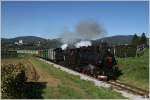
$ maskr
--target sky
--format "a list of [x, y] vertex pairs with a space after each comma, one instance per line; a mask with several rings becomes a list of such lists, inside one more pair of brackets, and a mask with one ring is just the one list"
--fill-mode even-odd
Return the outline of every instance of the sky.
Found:
[[144, 31], [146, 34], [146, 36], [149, 36], [148, 31], [149, 33], [148, 27], [149, 23], [148, 15], [149, 17], [149, 6], [148, 1], [82, 1], [84, 2], [78, 1], [65, 1], [67, 2], [61, 1], [5, 1], [1, 2], [1, 37], [4, 38], [11, 38], [21, 36], [37, 36], [49, 39], [58, 38], [59, 38], [66, 28], [71, 31], [75, 31], [75, 28], [77, 24], [81, 21], [89, 19], [95, 20], [102, 25], [105, 29], [107, 33], [106, 37], [107, 36], [122, 35], [132, 35], [136, 33], [136, 34], [141, 35]]

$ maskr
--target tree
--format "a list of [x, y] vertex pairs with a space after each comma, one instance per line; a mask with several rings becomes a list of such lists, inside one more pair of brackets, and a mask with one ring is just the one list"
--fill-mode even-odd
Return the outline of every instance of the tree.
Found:
[[135, 33], [132, 39], [131, 44], [137, 46], [139, 43], [139, 37], [135, 34], [137, 33]]
[[148, 45], [147, 44], [147, 39], [145, 35], [145, 33], [142, 33], [139, 43], [142, 44]]

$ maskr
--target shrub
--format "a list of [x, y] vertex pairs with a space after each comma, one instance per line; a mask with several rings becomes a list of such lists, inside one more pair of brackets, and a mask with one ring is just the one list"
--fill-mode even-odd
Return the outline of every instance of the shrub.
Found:
[[26, 80], [25, 73], [25, 66], [24, 68], [23, 64], [19, 63], [20, 64], [15, 65], [17, 64], [12, 64], [2, 65], [1, 70], [1, 88], [2, 98], [8, 99], [21, 98], [23, 94], [22, 95], [23, 87], [23, 86]]

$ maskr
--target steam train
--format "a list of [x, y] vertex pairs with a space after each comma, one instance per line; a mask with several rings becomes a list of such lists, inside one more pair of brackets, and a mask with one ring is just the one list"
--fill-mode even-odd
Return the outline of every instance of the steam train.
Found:
[[107, 43], [103, 43], [101, 44], [92, 46], [76, 48], [67, 48], [64, 50], [60, 49], [62, 48], [49, 49], [43, 50], [39, 50], [38, 56], [44, 59], [52, 61], [58, 64], [68, 68], [79, 72], [82, 73], [89, 75], [96, 78], [100, 75], [107, 76], [109, 80], [110, 79], [116, 79], [118, 76], [119, 70], [117, 66], [114, 65], [117, 65], [117, 62], [113, 54], [113, 49], [106, 44]]

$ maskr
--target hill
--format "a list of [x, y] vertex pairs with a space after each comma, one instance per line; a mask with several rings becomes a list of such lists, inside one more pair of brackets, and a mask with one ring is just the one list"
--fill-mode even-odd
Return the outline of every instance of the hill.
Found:
[[[11, 48], [15, 49], [19, 47], [16, 46], [15, 48], [14, 43], [20, 41], [18, 40], [23, 40], [23, 43], [29, 45], [25, 47], [24, 45], [20, 46], [22, 50], [23, 49], [40, 49], [55, 48], [60, 47], [62, 44], [60, 40], [62, 38], [50, 39], [45, 39], [40, 37], [32, 36], [21, 36], [23, 37], [9, 38], [11, 39], [2, 38], [1, 41], [2, 45], [2, 49], [8, 47], [6, 48]], [[100, 39], [94, 40], [91, 42], [94, 44], [98, 44], [102, 42], [103, 40], [103, 42], [107, 42], [112, 45], [126, 44], [130, 44], [132, 39], [133, 35], [118, 35], [114, 36], [106, 37]], [[39, 44], [40, 41], [40, 46]], [[30, 46], [29, 48], [27, 47]]]
[[107, 37], [97, 40], [100, 41], [104, 41], [109, 43], [110, 44], [118, 45], [119, 44], [130, 44], [131, 41], [133, 37], [133, 35], [117, 35], [115, 36]]
[[10, 43], [12, 43], [16, 42], [20, 40], [23, 40], [23, 42], [28, 43], [28, 42], [39, 41], [46, 41], [46, 39], [40, 37], [32, 36], [20, 36], [22, 37], [11, 38], [7, 39], [9, 38], [2, 38], [2, 41], [5, 41], [6, 43], [6, 41]]
[[[23, 37], [9, 38], [11, 39], [3, 38], [1, 39], [2, 47], [2, 49], [8, 49], [6, 48], [13, 49], [19, 49], [17, 48], [22, 49], [40, 49], [55, 48], [60, 47], [61, 43], [62, 44], [59, 40], [60, 39], [45, 39], [40, 37], [32, 36], [21, 36]], [[17, 41], [21, 40], [23, 41], [23, 45], [15, 45], [15, 42], [19, 42]]]
[[[95, 40], [96, 42], [105, 41], [113, 44], [124, 43], [130, 43], [133, 36], [134, 35], [115, 35], [117, 36], [103, 37], [105, 38]], [[59, 41], [60, 39], [61, 38], [53, 39], [45, 39], [40, 37], [32, 36], [21, 36], [23, 37], [9, 38], [11, 39], [3, 38], [2, 37], [2, 41], [3, 41], [7, 42], [5, 41], [10, 42], [15, 42], [21, 40], [22, 40], [26, 43], [31, 42], [42, 41], [40, 42], [45, 41], [49, 41], [49, 42], [53, 40], [54, 41]]]

